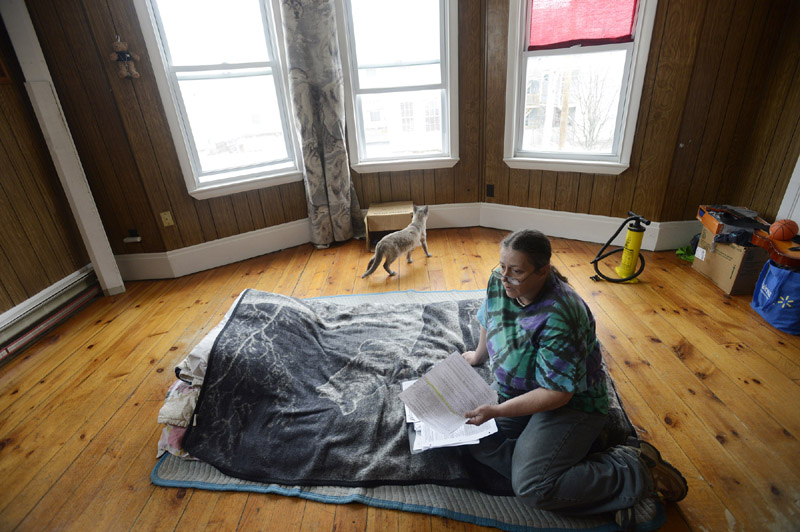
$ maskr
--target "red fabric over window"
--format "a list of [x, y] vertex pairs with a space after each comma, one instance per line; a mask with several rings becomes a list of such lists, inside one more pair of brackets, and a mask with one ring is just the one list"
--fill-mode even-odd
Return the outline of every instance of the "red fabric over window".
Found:
[[593, 45], [633, 41], [632, 37], [636, 7], [636, 0], [531, 0], [531, 18], [529, 50], [565, 48], [577, 45]]

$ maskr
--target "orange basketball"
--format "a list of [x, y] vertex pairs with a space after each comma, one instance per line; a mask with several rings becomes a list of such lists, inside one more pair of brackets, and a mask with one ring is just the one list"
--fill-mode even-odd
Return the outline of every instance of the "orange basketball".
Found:
[[770, 235], [774, 240], [785, 241], [791, 240], [795, 236], [798, 234], [798, 224], [792, 220], [786, 219], [775, 221], [770, 227]]

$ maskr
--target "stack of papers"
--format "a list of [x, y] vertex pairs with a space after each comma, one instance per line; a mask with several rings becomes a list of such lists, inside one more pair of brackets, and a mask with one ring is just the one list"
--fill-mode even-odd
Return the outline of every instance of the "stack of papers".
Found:
[[[417, 452], [426, 450], [431, 448], [466, 445], [477, 444], [481, 438], [497, 432], [497, 428], [494, 418], [480, 426], [466, 424], [466, 420], [453, 433], [442, 433], [432, 428], [430, 424], [418, 419], [406, 404], [405, 408], [407, 424], [412, 422], [415, 433], [412, 444], [412, 451]], [[404, 390], [417, 381], [407, 381], [402, 384]]]
[[497, 432], [496, 424], [493, 419], [479, 426], [467, 425], [465, 414], [481, 405], [497, 403], [497, 395], [480, 376], [459, 353], [452, 353], [448, 358], [438, 364], [419, 380], [403, 382], [403, 390], [399, 396], [405, 405], [407, 422], [413, 423], [415, 432], [412, 451], [422, 451], [430, 448], [474, 444], [484, 437]]

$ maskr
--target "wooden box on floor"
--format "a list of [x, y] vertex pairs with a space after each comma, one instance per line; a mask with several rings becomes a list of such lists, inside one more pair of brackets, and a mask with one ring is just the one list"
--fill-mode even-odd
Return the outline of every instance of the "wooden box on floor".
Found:
[[378, 241], [387, 234], [404, 228], [410, 224], [413, 216], [413, 203], [409, 201], [397, 202], [373, 204], [369, 207], [365, 220], [366, 232], [366, 246], [367, 250], [373, 250]]

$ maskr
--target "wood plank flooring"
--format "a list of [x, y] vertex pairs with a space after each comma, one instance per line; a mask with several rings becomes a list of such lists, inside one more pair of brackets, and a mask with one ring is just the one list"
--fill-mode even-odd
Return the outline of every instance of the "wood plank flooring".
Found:
[[[172, 530], [381, 531], [470, 532], [490, 529], [443, 518], [354, 505], [329, 505], [280, 496], [157, 488], [148, 481], [161, 428], [155, 420], [166, 390], [174, 380], [173, 367], [217, 323], [243, 288], [255, 288], [301, 298], [405, 290], [460, 290], [485, 288], [489, 270], [497, 263], [499, 242], [507, 232], [483, 228], [430, 230], [430, 259], [417, 249], [413, 264], [397, 263], [398, 276], [388, 279], [382, 269], [366, 279], [359, 278], [370, 257], [360, 240], [321, 250], [305, 245], [173, 280], [129, 282], [125, 294], [98, 299], [0, 369], [0, 530]], [[645, 253], [647, 266], [637, 285], [593, 282], [590, 263], [600, 245], [555, 238], [553, 262], [587, 301], [596, 317], [598, 334], [608, 353], [607, 363], [627, 411], [644, 438], [652, 442], [685, 474], [691, 490], [684, 501], [668, 507], [666, 530], [796, 530], [800, 520], [800, 338], [776, 331], [749, 308], [750, 296], [728, 297], [672, 252]]]

